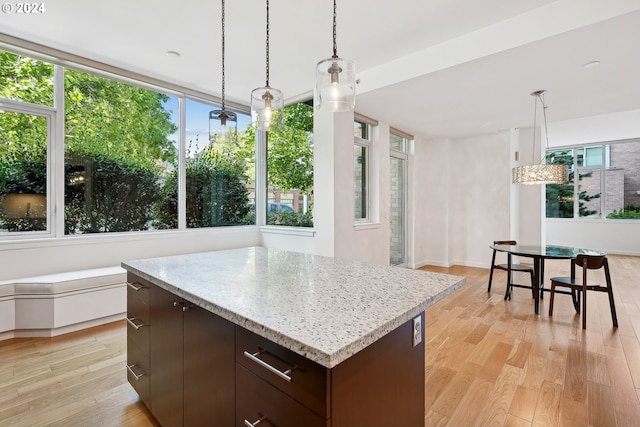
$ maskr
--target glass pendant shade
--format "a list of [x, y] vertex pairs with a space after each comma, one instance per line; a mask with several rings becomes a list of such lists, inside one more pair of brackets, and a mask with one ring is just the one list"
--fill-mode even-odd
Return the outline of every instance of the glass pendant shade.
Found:
[[542, 184], [559, 184], [567, 182], [568, 178], [568, 169], [567, 165], [559, 164], [539, 164], [537, 165], [527, 165], [516, 167], [512, 169], [512, 183], [529, 185]]
[[252, 122], [257, 130], [266, 131], [273, 130], [274, 128], [283, 126], [284, 122], [284, 100], [283, 93], [279, 90], [267, 86], [255, 89], [251, 92], [251, 110]]
[[353, 61], [336, 57], [332, 57], [319, 62], [316, 68], [316, 108], [336, 112], [352, 111], [355, 107], [355, 88], [356, 84], [355, 71], [355, 65]]
[[233, 112], [225, 110], [214, 110], [209, 112], [209, 130], [210, 142], [214, 143], [220, 140], [226, 140], [229, 142], [235, 142], [237, 139], [237, 115]]

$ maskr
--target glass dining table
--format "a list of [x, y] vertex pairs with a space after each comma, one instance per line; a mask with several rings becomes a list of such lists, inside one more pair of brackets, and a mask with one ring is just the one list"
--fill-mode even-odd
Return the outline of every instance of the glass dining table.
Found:
[[[508, 259], [507, 266], [511, 265], [513, 255], [531, 258], [533, 259], [534, 275], [534, 287], [533, 291], [534, 297], [534, 308], [535, 314], [539, 314], [539, 302], [544, 290], [544, 261], [547, 259], [567, 259], [574, 260], [578, 254], [593, 255], [606, 255], [606, 253], [595, 250], [563, 246], [547, 245], [491, 245], [490, 248], [500, 252], [504, 252], [508, 254]], [[575, 263], [571, 261], [571, 277], [575, 278]], [[507, 285], [511, 282], [511, 272], [508, 268]]]

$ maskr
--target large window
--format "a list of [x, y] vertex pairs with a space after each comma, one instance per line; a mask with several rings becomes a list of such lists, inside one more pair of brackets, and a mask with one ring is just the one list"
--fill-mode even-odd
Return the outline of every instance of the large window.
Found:
[[286, 107], [284, 111], [284, 127], [269, 132], [267, 136], [267, 181], [268, 179], [266, 221], [268, 225], [294, 226], [309, 227], [313, 226], [312, 210], [313, 206], [313, 107], [307, 103], [299, 103]]
[[640, 219], [640, 140], [633, 140], [605, 144], [575, 147], [547, 152], [547, 163], [567, 164], [570, 170], [568, 183], [563, 184], [546, 185], [546, 218], [595, 218], [618, 219]]
[[[236, 139], [227, 134], [212, 131], [210, 119], [214, 104], [189, 99], [186, 95], [98, 71], [86, 72], [0, 51], [0, 234], [29, 236], [46, 233], [52, 235], [98, 233], [253, 224], [252, 209], [255, 154], [255, 145], [247, 114], [237, 113], [239, 130]], [[182, 171], [186, 171], [184, 185], [180, 183]], [[65, 111], [65, 118], [58, 117], [58, 111]], [[179, 129], [183, 116], [186, 129]]]
[[135, 231], [163, 228], [173, 223], [174, 218], [158, 214], [157, 210], [171, 169], [178, 159], [177, 147], [170, 136], [177, 131], [177, 126], [164, 106], [170, 97], [164, 94], [80, 71], [66, 69], [64, 78], [65, 112], [65, 234]]
[[52, 216], [50, 206], [52, 194], [49, 163], [55, 112], [53, 108], [54, 66], [38, 60], [7, 52], [0, 51], [0, 233], [27, 232], [39, 234], [50, 230]]
[[356, 120], [354, 123], [354, 218], [357, 221], [364, 221], [369, 220], [369, 210], [370, 206], [369, 191], [369, 184], [370, 180], [369, 173], [369, 168], [371, 153], [371, 125], [365, 122]]

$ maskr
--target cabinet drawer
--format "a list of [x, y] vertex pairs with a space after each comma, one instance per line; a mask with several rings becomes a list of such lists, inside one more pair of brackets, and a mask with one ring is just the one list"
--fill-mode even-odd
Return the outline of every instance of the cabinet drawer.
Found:
[[129, 382], [137, 392], [141, 400], [149, 407], [149, 395], [150, 391], [149, 386], [149, 357], [139, 348], [137, 344], [130, 339], [127, 339], [127, 377]]
[[296, 427], [327, 427], [329, 422], [296, 401], [273, 386], [238, 364], [236, 370], [236, 426], [241, 427], [246, 427], [261, 419], [259, 426]]
[[[330, 377], [326, 368], [296, 353], [236, 325], [236, 361], [252, 372], [300, 402], [324, 418], [331, 417], [329, 403]], [[291, 379], [289, 380], [273, 372], [275, 369]]]
[[[128, 308], [145, 310], [149, 311], [149, 290], [152, 285], [151, 283], [135, 275], [128, 273], [127, 278], [127, 296]], [[134, 304], [131, 306], [128, 304]]]
[[128, 279], [127, 294], [127, 336], [137, 344], [147, 357], [149, 349], [149, 325], [150, 321], [149, 294], [150, 283], [146, 282], [134, 275], [129, 274], [127, 278]]

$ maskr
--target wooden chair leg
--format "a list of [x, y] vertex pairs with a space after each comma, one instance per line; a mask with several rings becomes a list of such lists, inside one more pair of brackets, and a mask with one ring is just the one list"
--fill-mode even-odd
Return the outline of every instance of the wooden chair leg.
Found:
[[494, 251], [493, 254], [491, 264], [489, 280], [488, 285], [487, 292], [490, 292], [491, 290], [492, 281], [494, 269], [496, 255], [496, 251]]
[[608, 262], [605, 265], [605, 275], [610, 307], [613, 325], [614, 327], [618, 327], [617, 316], [615, 306], [614, 299], [610, 274], [608, 267]]
[[534, 284], [535, 284], [534, 276], [533, 272], [530, 272], [530, 277], [532, 293], [532, 298], [535, 298], [535, 288]]
[[582, 329], [586, 329], [586, 325], [587, 315], [586, 311], [587, 299], [587, 295], [586, 290], [583, 290], [582, 301]]
[[549, 308], [549, 317], [552, 317], [553, 313], [554, 300], [555, 292], [555, 281], [554, 283], [552, 280], [550, 289]]

